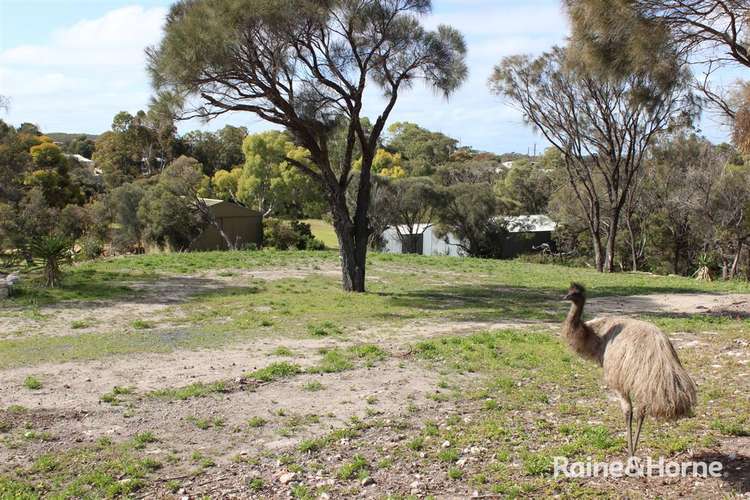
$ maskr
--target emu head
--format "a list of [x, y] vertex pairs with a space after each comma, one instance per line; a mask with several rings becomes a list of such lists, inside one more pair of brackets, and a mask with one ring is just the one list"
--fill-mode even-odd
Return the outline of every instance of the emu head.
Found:
[[580, 284], [572, 282], [566, 294], [562, 299], [571, 301], [575, 303], [579, 303], [585, 301], [585, 297], [586, 291], [584, 286]]

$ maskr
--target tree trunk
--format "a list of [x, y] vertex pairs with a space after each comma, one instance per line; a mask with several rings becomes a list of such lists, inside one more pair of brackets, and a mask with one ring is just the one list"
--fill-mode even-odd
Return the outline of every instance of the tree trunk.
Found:
[[636, 272], [638, 269], [638, 255], [635, 238], [634, 232], [632, 226], [631, 216], [628, 214], [626, 218], [629, 237], [629, 244], [631, 252], [631, 271]]
[[342, 284], [344, 291], [362, 293], [366, 291], [365, 287], [366, 267], [366, 258], [368, 246], [367, 227], [364, 228], [365, 237], [363, 239], [361, 228], [357, 228], [349, 219], [344, 200], [343, 207], [340, 202], [332, 206], [334, 227], [338, 238], [342, 272]]
[[614, 208], [611, 213], [609, 228], [607, 234], [606, 253], [604, 267], [604, 272], [610, 273], [614, 273], [614, 261], [615, 247], [618, 228], [620, 215], [620, 208]]
[[737, 275], [739, 271], [739, 266], [740, 258], [743, 248], [743, 244], [740, 240], [737, 247], [737, 252], [733, 260], [731, 268], [729, 272], [729, 279], [734, 279]]
[[592, 237], [592, 243], [594, 247], [595, 261], [596, 270], [599, 272], [603, 272], [604, 265], [603, 260], [603, 254], [602, 247], [601, 238], [598, 232], [594, 228], [590, 226], [590, 230]]

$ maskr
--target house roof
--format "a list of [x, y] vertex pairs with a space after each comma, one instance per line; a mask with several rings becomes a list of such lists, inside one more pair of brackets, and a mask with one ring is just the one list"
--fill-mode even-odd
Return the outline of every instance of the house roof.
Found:
[[214, 199], [206, 198], [202, 198], [203, 202], [205, 202], [207, 206], [212, 206], [217, 205], [224, 202], [226, 200]]
[[546, 215], [538, 214], [536, 215], [531, 215], [511, 216], [503, 217], [507, 224], [509, 232], [514, 233], [543, 232], [551, 232], [556, 230], [557, 224], [549, 217]]
[[65, 154], [66, 157], [71, 158], [72, 158], [83, 164], [91, 164], [95, 163], [91, 160], [79, 154]]
[[[507, 216], [499, 217], [498, 219], [505, 221], [509, 232], [515, 233], [551, 232], [555, 231], [557, 224], [550, 218], [546, 215], [539, 214], [535, 215]], [[431, 225], [422, 223], [416, 225], [411, 229], [417, 234], [425, 232]], [[402, 234], [407, 234], [411, 232], [408, 225], [400, 225], [398, 227]], [[390, 229], [395, 231], [395, 228], [391, 227]]]
[[262, 217], [262, 213], [231, 201], [207, 198], [200, 198], [211, 210], [214, 215], [218, 217], [243, 217], [247, 216], [256, 217]]

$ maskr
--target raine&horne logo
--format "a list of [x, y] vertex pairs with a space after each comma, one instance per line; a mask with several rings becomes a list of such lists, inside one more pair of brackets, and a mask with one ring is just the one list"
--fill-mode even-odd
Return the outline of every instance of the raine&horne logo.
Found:
[[609, 462], [593, 462], [590, 456], [586, 461], [570, 462], [567, 457], [554, 457], [554, 477], [582, 478], [601, 477], [691, 477], [712, 477], [717, 478], [722, 476], [723, 464], [717, 461], [711, 462], [683, 462], [667, 461], [663, 456], [656, 460], [649, 457], [644, 461], [634, 458], [626, 462], [617, 461]]

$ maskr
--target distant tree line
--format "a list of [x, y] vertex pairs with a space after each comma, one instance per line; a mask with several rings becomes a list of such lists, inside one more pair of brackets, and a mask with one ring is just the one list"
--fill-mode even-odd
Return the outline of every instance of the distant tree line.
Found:
[[[364, 292], [367, 250], [381, 246], [383, 229], [394, 226], [404, 242], [433, 224], [439, 234], [454, 233], [466, 253], [480, 257], [499, 256], [498, 243], [507, 231], [504, 216], [548, 212], [559, 224], [557, 258], [578, 259], [606, 272], [627, 269], [688, 274], [713, 270], [728, 279], [750, 271], [750, 233], [747, 220], [750, 92], [746, 83], [725, 90], [710, 85], [710, 73], [727, 64], [748, 68], [747, 30], [750, 10], [744, 1], [565, 0], [573, 31], [568, 43], [535, 58], [520, 55], [504, 58], [490, 77], [490, 90], [515, 105], [552, 146], [542, 157], [489, 154], [460, 145], [454, 138], [406, 122], [386, 126], [401, 95], [419, 78], [448, 97], [467, 78], [466, 47], [462, 35], [448, 25], [426, 30], [419, 19], [431, 11], [431, 1], [396, 0], [267, 2], [263, 0], [180, 0], [171, 7], [161, 43], [146, 50], [155, 93], [148, 110], [115, 115], [111, 129], [97, 138], [75, 137], [60, 147], [30, 124], [0, 126], [0, 176], [0, 240], [4, 248], [31, 260], [31, 241], [48, 234], [75, 239], [88, 255], [104, 251], [143, 251], [148, 245], [182, 250], [211, 218], [201, 200], [216, 197], [245, 205], [273, 219], [329, 218], [339, 238], [343, 289]], [[231, 125], [216, 132], [176, 133], [176, 119], [210, 119], [230, 112], [248, 113], [282, 129], [255, 134]], [[691, 127], [706, 107], [720, 110], [733, 128], [733, 145], [711, 145]], [[272, 222], [268, 240], [297, 249], [311, 240], [302, 224]], [[372, 92], [385, 97], [384, 105], [372, 121], [363, 115], [364, 103]], [[70, 154], [93, 158], [96, 170], [78, 163]]]

